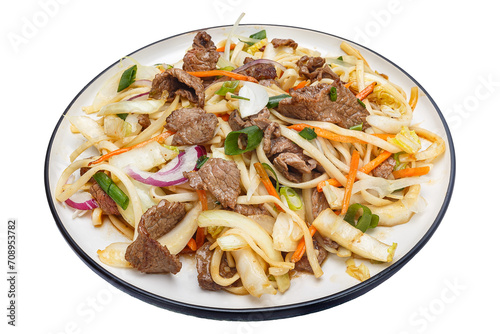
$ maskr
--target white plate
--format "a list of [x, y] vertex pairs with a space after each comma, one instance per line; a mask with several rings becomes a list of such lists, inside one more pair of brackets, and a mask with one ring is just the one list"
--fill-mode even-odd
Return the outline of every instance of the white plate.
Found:
[[[82, 218], [72, 219], [72, 211], [55, 200], [53, 195], [57, 180], [63, 170], [69, 163], [69, 154], [84, 140], [70, 133], [68, 121], [62, 116], [56, 126], [47, 151], [45, 166], [45, 184], [48, 201], [57, 225], [69, 245], [88, 266], [103, 278], [120, 289], [138, 298], [155, 305], [179, 312], [203, 317], [235, 320], [276, 319], [314, 312], [340, 304], [365, 293], [390, 277], [413, 257], [426, 243], [439, 225], [450, 201], [455, 175], [455, 157], [450, 133], [443, 116], [434, 102], [424, 89], [408, 74], [396, 65], [380, 55], [359, 45], [356, 45], [373, 69], [390, 76], [390, 80], [404, 88], [408, 93], [412, 86], [418, 86], [422, 93], [419, 100], [413, 123], [421, 122], [421, 126], [442, 136], [447, 144], [446, 152], [435, 165], [430, 175], [434, 182], [422, 186], [422, 194], [428, 205], [424, 212], [416, 214], [409, 223], [391, 228], [380, 227], [371, 233], [386, 243], [398, 242], [398, 246], [394, 260], [391, 264], [381, 264], [373, 265], [367, 262], [372, 278], [362, 283], [345, 273], [345, 260], [331, 254], [323, 266], [324, 274], [319, 280], [310, 275], [302, 275], [291, 280], [291, 288], [284, 294], [263, 296], [259, 299], [249, 296], [238, 296], [223, 292], [212, 292], [201, 290], [198, 286], [193, 258], [183, 258], [183, 269], [176, 275], [145, 275], [135, 270], [114, 268], [103, 264], [99, 261], [96, 251], [125, 238], [110, 227], [93, 228], [88, 215]], [[292, 38], [302, 46], [320, 51], [323, 56], [343, 54], [339, 46], [344, 39], [326, 33], [293, 27], [268, 25], [240, 25], [238, 34], [246, 36], [265, 28], [269, 38]], [[188, 32], [153, 43], [130, 54], [134, 58], [143, 64], [174, 63], [181, 59], [190, 45], [196, 32]], [[107, 78], [118, 70], [118, 60], [92, 80], [73, 100], [65, 111], [64, 115], [81, 115], [83, 106], [90, 105], [98, 89]], [[224, 38], [231, 26], [205, 29], [216, 43]]]

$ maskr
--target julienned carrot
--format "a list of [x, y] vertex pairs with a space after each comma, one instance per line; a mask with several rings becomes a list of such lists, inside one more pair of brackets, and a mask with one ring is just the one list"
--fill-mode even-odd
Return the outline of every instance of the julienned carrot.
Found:
[[[224, 52], [225, 50], [225, 45], [216, 49], [217, 52]], [[236, 44], [232, 43], [230, 46], [230, 50], [233, 50], [235, 48]]]
[[[364, 173], [367, 174], [369, 173], [384, 161], [389, 158], [392, 154], [391, 152], [385, 151], [378, 156], [369, 162], [361, 168], [359, 170]], [[335, 179], [334, 178], [323, 181], [321, 181], [317, 186], [317, 191], [322, 193], [323, 189], [322, 188], [327, 184], [329, 184], [333, 186], [338, 187], [342, 186], [342, 184]]]
[[[280, 199], [280, 197], [276, 189], [270, 180], [270, 179], [262, 164], [258, 162], [257, 162], [253, 164], [256, 170], [256, 171], [260, 177], [261, 181], [269, 194], [279, 199]], [[277, 209], [280, 211], [284, 211], [278, 206], [277, 204]]]
[[199, 248], [204, 244], [205, 240], [205, 228], [201, 227], [198, 227], [197, 230], [196, 234], [196, 238], [195, 242], [196, 244], [196, 248]]
[[161, 143], [162, 142], [168, 137], [174, 133], [175, 132], [166, 131], [165, 132], [150, 139], [132, 146], [118, 149], [110, 152], [93, 161], [89, 163], [89, 166], [92, 165], [100, 163], [112, 157], [129, 151], [135, 148], [139, 148], [144, 146], [154, 141]]
[[188, 241], [188, 242], [186, 246], [184, 248], [180, 253], [182, 254], [195, 252], [197, 249], [196, 241], [192, 238]]
[[305, 81], [301, 81], [300, 83], [290, 89], [292, 89], [294, 90], [302, 88], [309, 85], [310, 84], [310, 80], [303, 80]]
[[208, 204], [205, 190], [201, 189], [202, 190], [196, 190], [197, 194], [202, 206], [202, 210], [204, 211], [208, 210]]
[[[301, 259], [305, 252], [305, 242], [304, 238], [302, 238], [293, 254], [290, 261], [294, 263], [297, 262]], [[311, 225], [309, 228], [309, 233], [310, 231], [311, 236], [313, 236], [317, 230], [316, 229], [315, 227]]]
[[395, 179], [406, 177], [420, 176], [425, 175], [430, 172], [430, 167], [428, 166], [425, 166], [421, 167], [407, 168], [395, 171], [392, 173]]
[[394, 138], [396, 136], [395, 134], [381, 133], [373, 133], [375, 134], [370, 134], [381, 139], [386, 140], [390, 138]]
[[371, 84], [366, 87], [356, 95], [356, 99], [357, 97], [360, 101], [361, 100], [365, 99], [368, 95], [372, 93], [377, 83], [376, 82], [372, 82]]
[[301, 132], [304, 128], [310, 128], [314, 130], [317, 135], [323, 138], [340, 142], [347, 143], [355, 143], [366, 144], [366, 142], [354, 137], [347, 136], [336, 134], [318, 127], [313, 126], [301, 123], [299, 124], [295, 124], [287, 127], [291, 129]]
[[255, 78], [237, 73], [232, 72], [223, 70], [212, 70], [208, 71], [186, 72], [194, 76], [198, 77], [202, 77], [223, 76], [227, 76], [233, 78], [237, 80], [249, 81], [251, 82], [258, 83], [258, 82]]
[[323, 190], [322, 188], [327, 184], [329, 184], [336, 187], [341, 187], [342, 185], [340, 182], [333, 178], [323, 181], [321, 181], [317, 186], [317, 190], [318, 192], [322, 192]]
[[227, 121], [229, 120], [230, 114], [226, 114], [228, 113], [224, 114], [218, 115], [222, 120]]
[[360, 167], [360, 171], [366, 174], [368, 174], [369, 173], [392, 155], [392, 153], [387, 151], [384, 151], [375, 158], [366, 164], [361, 168]]
[[356, 179], [357, 171], [358, 171], [359, 159], [360, 156], [358, 151], [354, 149], [351, 159], [350, 167], [345, 188], [344, 196], [342, 206], [341, 214], [344, 215], [347, 213], [352, 192], [353, 185]]

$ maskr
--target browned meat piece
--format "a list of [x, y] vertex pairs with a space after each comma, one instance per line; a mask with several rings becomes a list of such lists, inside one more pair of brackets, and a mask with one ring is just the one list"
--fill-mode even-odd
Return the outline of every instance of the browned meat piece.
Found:
[[[234, 72], [255, 78], [257, 80], [265, 80], [274, 79], [278, 76], [275, 68], [273, 64], [265, 63], [257, 63], [254, 65], [249, 65], [250, 67], [240, 71], [237, 68]], [[244, 61], [245, 64], [256, 61], [248, 56]]]
[[140, 126], [141, 124], [142, 130], [143, 130], [147, 128], [151, 123], [149, 116], [150, 115], [145, 114], [142, 114], [138, 115], [138, 122]]
[[183, 108], [173, 111], [172, 114], [167, 117], [165, 128], [168, 130], [176, 132], [172, 141], [172, 145], [192, 145], [203, 144], [210, 140], [214, 137], [218, 122], [217, 118], [214, 114], [205, 112], [203, 109], [194, 107], [195, 108]]
[[279, 138], [281, 136], [281, 132], [279, 127], [279, 123], [273, 122], [264, 130], [263, 140], [262, 138], [263, 144], [263, 149], [266, 154], [271, 150], [273, 144], [273, 140], [274, 136]]
[[327, 64], [325, 67], [325, 59], [321, 57], [313, 57], [303, 56], [297, 61], [297, 65], [299, 68], [299, 74], [303, 76], [312, 81], [320, 80], [324, 78], [328, 78], [333, 79], [337, 76], [331, 69]]
[[[301, 259], [297, 262], [295, 264], [295, 270], [304, 272], [313, 273], [313, 271], [306, 254], [304, 254]], [[318, 263], [321, 265], [328, 255], [328, 253], [323, 247], [322, 248], [314, 238], [313, 240], [314, 248], [318, 251], [317, 253]]]
[[142, 218], [138, 226], [138, 235], [135, 241], [127, 247], [125, 258], [135, 268], [144, 273], [170, 273], [175, 274], [180, 271], [182, 264], [179, 259], [178, 255], [172, 255], [166, 246], [162, 246], [159, 242], [152, 238], [148, 232], [145, 225], [145, 221]]
[[277, 48], [281, 46], [288, 46], [294, 48], [292, 49], [296, 49], [298, 46], [298, 45], [294, 40], [290, 39], [281, 39], [275, 38], [270, 42], [273, 44], [274, 48]]
[[[220, 290], [224, 287], [214, 282], [211, 276], [210, 271], [210, 265], [213, 253], [213, 251], [209, 250], [211, 244], [207, 242], [201, 246], [203, 247], [198, 248], [195, 255], [196, 262], [196, 266], [198, 274], [197, 278], [200, 287], [205, 290], [215, 291]], [[228, 266], [227, 261], [224, 256], [219, 267], [219, 272], [222, 277], [226, 278], [230, 278], [236, 273], [236, 269]]]
[[216, 69], [216, 65], [220, 54], [216, 51], [216, 47], [212, 40], [210, 35], [204, 31], [201, 31], [196, 34], [193, 41], [192, 49], [188, 50], [183, 59], [184, 63], [183, 66], [183, 70], [192, 72], [199, 71], [207, 71]]
[[302, 174], [306, 173], [307, 174], [311, 173], [313, 169], [315, 169], [318, 163], [313, 159], [308, 157], [303, 154], [287, 153], [281, 153], [272, 161], [277, 170], [285, 176], [290, 181], [298, 183], [302, 182]]
[[189, 74], [185, 71], [175, 68], [171, 68], [162, 73], [157, 74], [153, 80], [151, 90], [149, 96], [154, 99], [166, 99], [168, 103], [173, 101], [176, 94], [186, 98], [191, 102], [201, 108], [204, 108], [205, 99], [204, 86], [201, 79]]
[[116, 202], [105, 192], [93, 178], [91, 178], [92, 185], [89, 187], [89, 192], [94, 198], [97, 202], [99, 206], [103, 211], [104, 213], [109, 214], [116, 215], [120, 215]]
[[189, 179], [189, 183], [192, 188], [207, 190], [220, 202], [223, 207], [234, 209], [236, 205], [237, 198], [240, 193], [240, 172], [235, 162], [226, 160], [219, 158], [211, 158], [201, 167], [199, 171], [184, 172], [184, 176]]
[[177, 202], [169, 202], [165, 200], [161, 200], [157, 205], [150, 208], [142, 215], [141, 220], [144, 220], [145, 227], [151, 238], [156, 240], [173, 229], [182, 219], [185, 215], [185, 208], [183, 203]]
[[234, 211], [241, 214], [246, 216], [259, 215], [269, 215], [269, 212], [265, 209], [263, 205], [249, 205], [237, 204], [234, 209]]
[[[281, 100], [278, 107], [278, 111], [285, 116], [305, 120], [324, 121], [334, 123], [344, 128], [348, 128], [363, 123], [365, 126], [365, 121], [368, 114], [367, 110], [359, 104], [358, 100], [352, 92], [344, 87], [338, 76], [331, 85], [325, 83], [314, 86], [307, 86], [303, 88], [295, 90], [290, 90], [291, 97]], [[336, 101], [332, 101], [330, 97], [330, 92], [332, 87], [336, 87], [337, 97]]]
[[316, 188], [314, 188], [312, 192], [312, 211], [314, 220], [323, 210], [329, 208], [329, 205], [325, 196], [323, 192], [318, 192]]
[[278, 124], [273, 122], [264, 132], [263, 143], [263, 149], [266, 154], [277, 170], [283, 174], [287, 179], [293, 182], [302, 182], [302, 173], [311, 173], [311, 171], [317, 167], [320, 167], [315, 160], [305, 155], [302, 148], [287, 138], [281, 136]]
[[271, 122], [269, 119], [270, 113], [269, 111], [265, 106], [258, 114], [246, 117], [242, 119], [238, 111], [234, 110], [229, 117], [228, 122], [232, 130], [235, 131], [240, 130], [247, 127], [257, 125], [261, 130], [265, 130]]
[[272, 79], [264, 79], [259, 81], [259, 84], [263, 86], [270, 87], [273, 85], [275, 85], [279, 88], [281, 88], [281, 86], [276, 80]]
[[394, 167], [396, 164], [396, 160], [391, 156], [383, 162], [372, 171], [373, 176], [385, 178], [392, 174]]
[[271, 146], [269, 151], [265, 151], [266, 155], [271, 159], [275, 158], [277, 156], [281, 153], [286, 153], [303, 154], [303, 149], [299, 146], [289, 139], [285, 137], [280, 136], [271, 140]]

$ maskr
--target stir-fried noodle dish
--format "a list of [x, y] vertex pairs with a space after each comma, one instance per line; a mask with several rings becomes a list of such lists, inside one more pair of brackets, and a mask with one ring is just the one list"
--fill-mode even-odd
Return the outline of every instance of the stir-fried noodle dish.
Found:
[[182, 268], [183, 258], [194, 257], [199, 288], [256, 296], [281, 293], [294, 288], [291, 279], [304, 272], [320, 279], [324, 261], [342, 261], [347, 274], [363, 282], [371, 276], [363, 259], [378, 265], [391, 262], [397, 254], [397, 240], [381, 241], [375, 238], [377, 229], [410, 223], [413, 215], [426, 208], [420, 190], [431, 180], [433, 163], [445, 152], [445, 141], [438, 135], [412, 123], [412, 115], [417, 105], [419, 93], [417, 86], [406, 92], [386, 75], [372, 68], [359, 51], [346, 42], [340, 43], [341, 54], [329, 56], [304, 47], [286, 36], [268, 36], [264, 29], [249, 36], [238, 35], [236, 25], [224, 40], [216, 41], [205, 31], [195, 32], [192, 46], [187, 45], [184, 58], [147, 66], [127, 57], [120, 62], [119, 71], [107, 78], [90, 105], [83, 108], [81, 115], [66, 116], [73, 134], [86, 140], [69, 156], [69, 165], [62, 173], [56, 187], [55, 198], [75, 212], [74, 216], [85, 216], [96, 227], [110, 223], [130, 241], [113, 243], [97, 252], [102, 264], [150, 274], [177, 274]]

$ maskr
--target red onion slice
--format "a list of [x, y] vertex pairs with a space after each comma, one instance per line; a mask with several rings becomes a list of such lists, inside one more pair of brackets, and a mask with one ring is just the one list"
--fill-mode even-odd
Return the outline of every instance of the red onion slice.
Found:
[[150, 92], [149, 91], [147, 92], [136, 95], [133, 96], [127, 99], [127, 101], [130, 101], [142, 98], [147, 99], [149, 95]]
[[178, 185], [186, 182], [189, 180], [183, 176], [183, 172], [189, 172], [195, 170], [197, 161], [201, 156], [206, 155], [206, 149], [202, 146], [193, 146], [180, 153], [164, 167], [156, 173], [142, 171], [135, 167], [130, 165], [125, 167], [124, 170], [130, 177], [142, 183], [160, 187], [164, 187]]
[[90, 210], [94, 209], [98, 207], [98, 204], [96, 200], [87, 192], [79, 191], [74, 194], [68, 199], [65, 202], [67, 205], [75, 209], [80, 210]]

